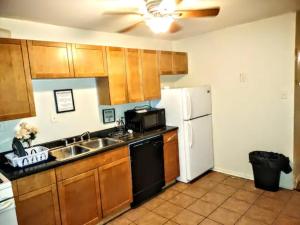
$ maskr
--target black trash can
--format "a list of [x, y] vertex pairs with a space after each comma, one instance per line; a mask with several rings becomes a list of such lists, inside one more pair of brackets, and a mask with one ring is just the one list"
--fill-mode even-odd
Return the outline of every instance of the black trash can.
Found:
[[280, 172], [282, 171], [286, 173], [291, 173], [292, 169], [289, 163], [289, 158], [284, 156], [284, 155], [272, 152], [258, 151], [254, 151], [249, 154], [249, 160], [252, 165], [254, 176], [255, 187], [266, 190], [271, 191], [279, 191]]

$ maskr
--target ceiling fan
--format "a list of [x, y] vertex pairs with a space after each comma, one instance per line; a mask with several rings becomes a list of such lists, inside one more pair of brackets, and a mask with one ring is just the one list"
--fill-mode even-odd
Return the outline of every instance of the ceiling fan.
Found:
[[216, 16], [219, 14], [220, 8], [218, 7], [203, 9], [178, 9], [178, 7], [183, 0], [144, 0], [144, 3], [140, 9], [136, 11], [115, 11], [107, 12], [104, 14], [113, 15], [137, 15], [141, 16], [141, 20], [125, 28], [118, 31], [118, 33], [123, 33], [128, 32], [132, 30], [141, 24], [145, 23], [154, 33], [164, 33], [166, 32], [175, 33], [181, 30], [182, 26], [177, 23], [177, 19], [195, 18]]

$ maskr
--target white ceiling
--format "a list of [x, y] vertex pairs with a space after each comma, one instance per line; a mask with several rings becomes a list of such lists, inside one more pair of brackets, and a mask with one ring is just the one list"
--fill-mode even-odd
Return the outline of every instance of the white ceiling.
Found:
[[[136, 8], [141, 4], [143, 0], [0, 0], [0, 17], [14, 18], [65, 26], [108, 32], [114, 32], [132, 24], [141, 18], [138, 16], [114, 16], [102, 15], [102, 11], [117, 10], [123, 8]], [[220, 6], [221, 10], [219, 16], [212, 18], [185, 19], [178, 22], [183, 26], [183, 30], [175, 34], [154, 35], [144, 24], [134, 30], [128, 33], [129, 35], [140, 36], [148, 36], [166, 39], [178, 39], [201, 34], [207, 32], [230, 26], [253, 21], [264, 18], [270, 17], [289, 12], [300, 10], [300, 0], [183, 0], [179, 8], [202, 8]]]

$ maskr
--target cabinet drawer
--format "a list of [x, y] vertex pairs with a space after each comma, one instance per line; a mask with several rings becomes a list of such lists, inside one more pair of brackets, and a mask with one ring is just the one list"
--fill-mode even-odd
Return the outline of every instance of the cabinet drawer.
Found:
[[169, 132], [164, 134], [163, 139], [164, 139], [164, 143], [170, 142], [178, 139], [178, 137], [177, 130], [173, 130], [175, 131], [171, 131]]
[[46, 171], [29, 176], [22, 178], [19, 179], [13, 182], [14, 195], [22, 195], [26, 193], [34, 191], [56, 183], [55, 173], [54, 170], [49, 170], [47, 171]]
[[112, 162], [117, 160], [128, 156], [129, 154], [128, 148], [127, 146], [123, 146], [115, 149], [92, 157], [74, 162], [58, 168], [56, 170], [56, 176], [58, 181], [60, 181], [77, 175], [97, 168], [101, 166]]

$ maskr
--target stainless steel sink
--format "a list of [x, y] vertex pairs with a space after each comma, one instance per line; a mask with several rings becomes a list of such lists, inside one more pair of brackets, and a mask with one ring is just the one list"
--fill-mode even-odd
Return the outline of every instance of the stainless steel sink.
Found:
[[91, 149], [96, 150], [106, 147], [123, 142], [123, 141], [110, 138], [98, 138], [100, 139], [96, 139], [87, 141], [80, 143], [81, 146], [86, 147]]
[[83, 154], [87, 153], [91, 150], [82, 146], [76, 145], [71, 145], [73, 146], [69, 146], [52, 150], [49, 152], [52, 156], [56, 157], [56, 160], [61, 161], [76, 157], [77, 157]]

